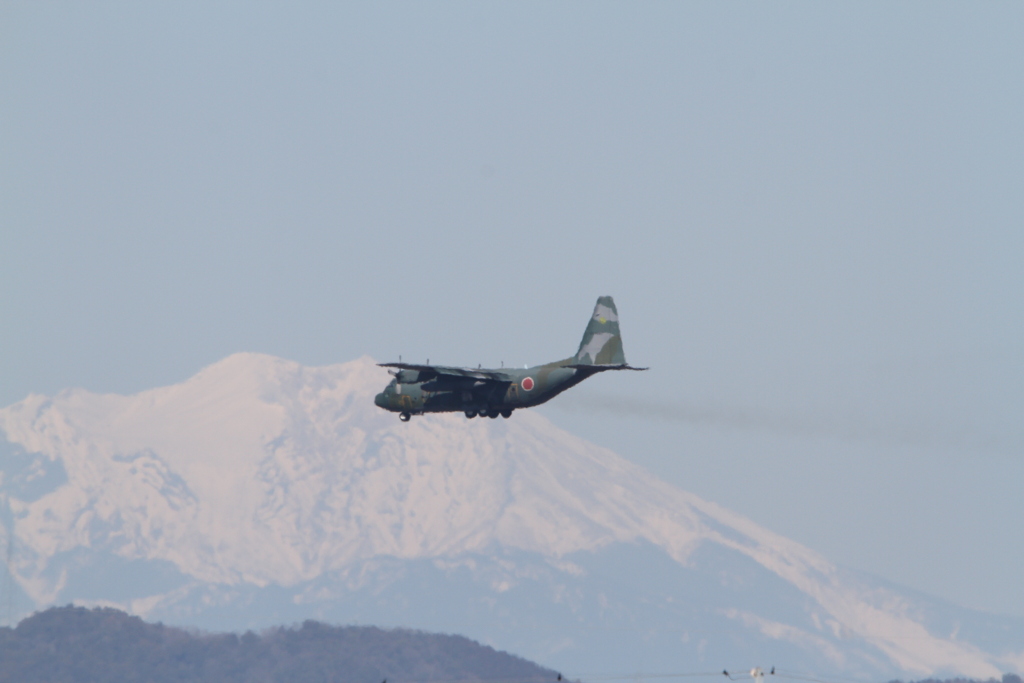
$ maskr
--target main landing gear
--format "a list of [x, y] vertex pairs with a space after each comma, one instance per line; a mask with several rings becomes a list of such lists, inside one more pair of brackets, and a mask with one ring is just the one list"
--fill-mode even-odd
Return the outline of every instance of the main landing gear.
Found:
[[505, 418], [509, 418], [514, 410], [509, 408], [499, 410], [499, 409], [484, 408], [479, 411], [471, 409], [466, 410], [465, 414], [467, 418], [473, 418], [478, 415], [481, 417], [487, 417], [494, 419], [500, 415]]
[[[465, 416], [470, 419], [479, 416], [482, 418], [487, 417], [494, 419], [500, 416], [504, 418], [510, 418], [514, 409], [510, 408], [499, 409], [495, 408], [483, 408], [478, 411], [474, 409], [468, 409], [464, 411]], [[399, 413], [399, 419], [403, 422], [409, 422], [411, 418], [411, 413], [407, 411]]]

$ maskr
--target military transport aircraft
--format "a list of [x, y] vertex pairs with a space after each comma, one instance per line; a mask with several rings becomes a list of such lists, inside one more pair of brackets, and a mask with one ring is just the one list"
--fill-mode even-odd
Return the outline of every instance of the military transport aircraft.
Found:
[[464, 412], [467, 418], [501, 416], [508, 418], [515, 409], [539, 405], [597, 373], [608, 370], [647, 370], [628, 365], [625, 360], [619, 328], [618, 316], [612, 296], [599, 297], [576, 355], [566, 359], [524, 369], [479, 369], [400, 363], [381, 363], [381, 367], [396, 368], [388, 372], [395, 377], [375, 399], [375, 405], [398, 414], [402, 421], [408, 421], [412, 415], [430, 412]]

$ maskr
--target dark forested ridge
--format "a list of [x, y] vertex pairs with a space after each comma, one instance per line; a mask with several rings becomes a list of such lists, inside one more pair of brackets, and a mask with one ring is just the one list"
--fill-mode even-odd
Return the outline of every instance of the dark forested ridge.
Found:
[[[459, 636], [433, 634], [403, 629], [387, 630], [371, 627], [336, 627], [309, 620], [294, 628], [278, 628], [245, 635], [196, 633], [160, 624], [150, 624], [116, 609], [66, 606], [38, 613], [22, 621], [16, 628], [0, 628], [0, 683], [206, 683], [293, 683], [434, 683], [556, 683], [562, 679], [556, 672]], [[946, 680], [928, 679], [913, 683], [1024, 683], [1018, 675], [1006, 674], [1000, 680], [978, 681], [960, 678]]]
[[477, 683], [485, 682], [550, 683], [559, 675], [521, 658], [483, 646], [464, 637], [368, 627], [335, 627], [308, 620], [298, 627], [272, 629], [259, 634], [200, 634], [149, 622], [111, 608], [65, 607], [53, 608], [25, 619], [14, 628], [0, 628], [0, 683], [70, 682], [93, 683], [265, 682], [340, 683], [382, 683], [442, 682]]

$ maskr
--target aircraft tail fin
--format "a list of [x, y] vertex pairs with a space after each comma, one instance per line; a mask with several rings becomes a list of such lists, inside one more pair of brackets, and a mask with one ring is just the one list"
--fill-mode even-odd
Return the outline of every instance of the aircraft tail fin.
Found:
[[574, 361], [576, 365], [605, 365], [626, 366], [619, 326], [618, 315], [612, 296], [603, 296], [598, 299], [592, 316], [584, 334]]

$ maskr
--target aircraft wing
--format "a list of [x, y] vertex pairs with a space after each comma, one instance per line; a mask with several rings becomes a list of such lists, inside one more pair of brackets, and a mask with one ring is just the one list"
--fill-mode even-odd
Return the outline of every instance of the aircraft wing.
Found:
[[610, 370], [622, 370], [645, 371], [650, 368], [635, 367], [627, 364], [568, 364], [563, 366], [568, 368], [588, 370], [596, 372]]
[[379, 363], [379, 367], [387, 367], [433, 374], [443, 376], [507, 383], [514, 381], [512, 377], [505, 373], [493, 370], [489, 370], [431, 365], [424, 365], [404, 363]]

